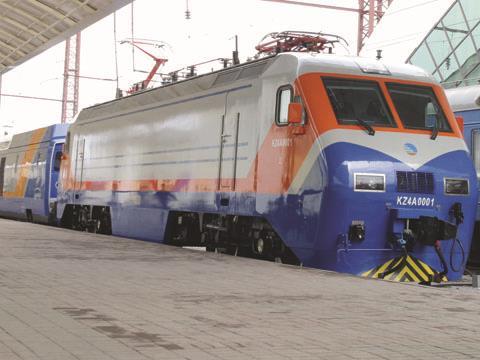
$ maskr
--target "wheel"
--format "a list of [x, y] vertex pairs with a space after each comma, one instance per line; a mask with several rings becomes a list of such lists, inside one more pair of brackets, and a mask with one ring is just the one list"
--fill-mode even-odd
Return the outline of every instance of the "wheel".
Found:
[[87, 231], [88, 229], [89, 211], [88, 207], [84, 206], [82, 206], [79, 210], [78, 214], [77, 223], [78, 229], [81, 231]]
[[271, 241], [271, 240], [263, 236], [252, 240], [252, 247], [251, 247], [253, 254], [254, 254], [262, 258], [266, 258], [271, 255], [272, 250]]
[[299, 260], [295, 254], [287, 247], [285, 247], [285, 248], [282, 255], [280, 257], [282, 263], [285, 264], [294, 265], [298, 266], [301, 264]]
[[239, 255], [239, 246], [231, 244], [226, 246], [225, 253], [229, 255], [235, 256]]

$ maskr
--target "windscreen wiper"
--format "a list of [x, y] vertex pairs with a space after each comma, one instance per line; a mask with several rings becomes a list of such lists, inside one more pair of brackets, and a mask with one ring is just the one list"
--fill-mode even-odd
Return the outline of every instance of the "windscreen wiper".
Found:
[[431, 140], [435, 140], [437, 137], [439, 132], [438, 127], [438, 119], [436, 116], [435, 125], [432, 129], [432, 133], [430, 137]]
[[432, 133], [430, 137], [431, 140], [435, 140], [437, 138], [439, 131], [439, 121], [440, 119], [438, 114], [439, 110], [437, 106], [434, 103], [435, 115], [435, 122], [433, 127], [432, 128]]
[[[367, 130], [368, 134], [372, 136], [375, 135], [375, 131], [371, 125], [370, 125], [365, 121], [357, 117], [355, 113], [355, 109], [352, 109], [355, 118], [351, 120], [356, 121]], [[329, 88], [327, 89], [329, 96], [333, 101], [334, 106], [337, 110], [343, 108], [343, 107], [337, 98], [334, 92]]]
[[367, 130], [368, 134], [368, 135], [373, 136], [375, 135], [375, 131], [371, 125], [366, 122], [366, 121], [359, 118], [355, 118], [357, 119], [353, 119], [356, 121]]

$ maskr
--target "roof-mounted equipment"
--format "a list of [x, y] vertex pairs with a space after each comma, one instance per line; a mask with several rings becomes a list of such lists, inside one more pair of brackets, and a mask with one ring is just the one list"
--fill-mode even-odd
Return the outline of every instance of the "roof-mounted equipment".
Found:
[[263, 56], [269, 56], [284, 52], [311, 52], [322, 53], [326, 52], [330, 54], [333, 53], [334, 46], [338, 43], [348, 46], [347, 40], [337, 35], [318, 32], [294, 31], [284, 31], [282, 32], [275, 32], [265, 35], [256, 47], [257, 52], [256, 58]]

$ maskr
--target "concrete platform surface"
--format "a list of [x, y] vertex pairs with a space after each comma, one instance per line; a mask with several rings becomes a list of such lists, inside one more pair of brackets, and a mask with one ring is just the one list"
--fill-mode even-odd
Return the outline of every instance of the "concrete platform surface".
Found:
[[480, 358], [480, 290], [465, 287], [453, 288], [433, 288], [362, 279], [338, 274], [216, 254], [200, 252], [127, 239], [89, 234], [0, 219], [0, 360], [34, 359], [57, 360], [83, 359], [87, 360], [186, 359], [198, 360], [207, 359], [459, 359]]

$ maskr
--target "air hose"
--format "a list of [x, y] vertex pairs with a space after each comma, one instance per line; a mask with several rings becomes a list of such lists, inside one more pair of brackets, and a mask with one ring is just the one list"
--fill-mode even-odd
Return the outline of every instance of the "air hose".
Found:
[[388, 270], [378, 274], [378, 277], [379, 279], [383, 279], [390, 274], [391, 274], [399, 270], [405, 266], [408, 256], [408, 252], [405, 246], [402, 246], [402, 250], [404, 251], [404, 255], [402, 256], [401, 261], [399, 261], [397, 265], [392, 268]]
[[442, 272], [432, 275], [432, 281], [439, 283], [441, 282], [443, 278], [448, 272], [448, 266], [446, 261], [442, 250], [440, 245], [440, 241], [436, 240], [434, 244], [434, 248], [441, 262], [443, 270]]
[[[465, 264], [466, 260], [465, 251], [463, 246], [460, 240], [456, 237], [452, 240], [452, 245], [450, 251], [450, 266], [453, 271], [456, 272], [460, 271], [461, 269]], [[456, 223], [457, 229], [461, 223], [462, 224], [464, 219], [464, 215], [462, 210], [462, 206], [460, 203], [456, 203], [452, 206], [451, 211], [456, 221]], [[454, 264], [453, 263], [453, 256], [454, 252], [453, 252], [455, 245], [457, 241], [460, 247], [462, 256], [462, 260], [461, 264], [459, 268], [455, 268]]]

